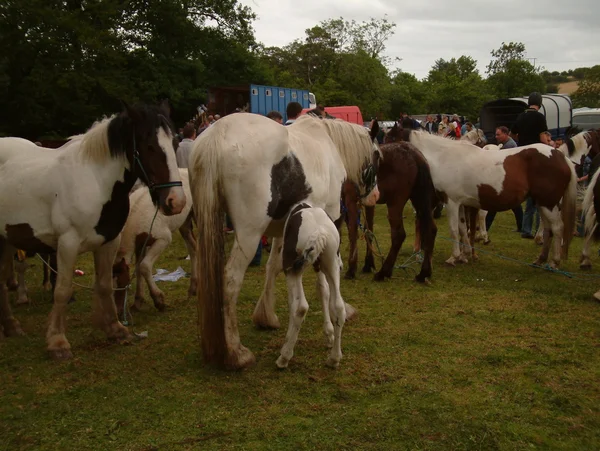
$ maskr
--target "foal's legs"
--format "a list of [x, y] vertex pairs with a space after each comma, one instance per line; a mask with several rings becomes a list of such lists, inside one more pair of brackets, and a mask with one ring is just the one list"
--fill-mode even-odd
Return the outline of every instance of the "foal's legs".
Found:
[[296, 343], [301, 326], [308, 311], [309, 306], [306, 300], [302, 284], [302, 270], [297, 273], [289, 272], [286, 276], [286, 281], [288, 289], [289, 321], [288, 330], [286, 336], [286, 341], [281, 350], [280, 355], [276, 362], [278, 368], [286, 368], [290, 360], [293, 356], [294, 347]]
[[92, 320], [94, 325], [104, 331], [109, 339], [126, 340], [131, 337], [128, 329], [119, 322], [113, 295], [113, 278], [112, 269], [117, 251], [120, 243], [120, 234], [116, 239], [103, 245], [94, 252], [95, 273], [96, 273], [93, 296], [93, 313]]
[[330, 287], [324, 274], [320, 270], [317, 273], [317, 279], [316, 283], [317, 293], [322, 302], [323, 318], [323, 331], [326, 339], [326, 343], [329, 348], [333, 347], [334, 337], [334, 328], [332, 324], [329, 310], [330, 294]]
[[[162, 237], [147, 247], [142, 255], [142, 260], [137, 264], [139, 268], [139, 273], [147, 285], [156, 308], [160, 311], [164, 311], [165, 307], [164, 300], [164, 294], [158, 287], [154, 281], [152, 275], [154, 264], [164, 250], [168, 247], [171, 242], [170, 232], [168, 237]], [[138, 296], [136, 292], [136, 306], [138, 306]], [[143, 281], [138, 279], [137, 284], [140, 285]]]
[[357, 246], [358, 236], [358, 223], [360, 211], [358, 201], [355, 192], [354, 185], [352, 185], [352, 191], [349, 193], [345, 193], [344, 200], [346, 208], [349, 248], [348, 269], [345, 275], [345, 279], [355, 279], [358, 257], [358, 250]]
[[272, 242], [271, 251], [266, 266], [266, 279], [263, 291], [255, 307], [252, 319], [255, 325], [260, 328], [272, 329], [276, 329], [280, 327], [280, 323], [275, 311], [275, 281], [277, 276], [282, 270], [282, 255], [283, 237], [275, 237]]
[[15, 249], [7, 244], [3, 238], [0, 238], [0, 340], [4, 337], [23, 335], [24, 334], [18, 321], [13, 315], [9, 302], [8, 288], [6, 282], [12, 272], [12, 265]]
[[[367, 235], [365, 240], [367, 245], [366, 250], [365, 263], [362, 270], [363, 273], [368, 273], [372, 272], [375, 268], [371, 237]], [[375, 206], [365, 206], [365, 226], [369, 232], [373, 232], [374, 220]]]
[[387, 256], [379, 272], [374, 275], [374, 281], [380, 281], [391, 277], [394, 265], [396, 261], [398, 253], [406, 237], [406, 233], [403, 224], [403, 213], [404, 207], [408, 199], [407, 197], [397, 197], [393, 204], [388, 204], [388, 219], [391, 229], [391, 246]]
[[329, 311], [333, 323], [334, 333], [334, 340], [330, 355], [327, 361], [327, 365], [333, 368], [337, 368], [342, 357], [341, 344], [341, 335], [346, 316], [345, 304], [340, 292], [340, 273], [341, 263], [335, 251], [332, 247], [327, 247], [321, 257], [321, 269], [326, 276], [329, 287]]

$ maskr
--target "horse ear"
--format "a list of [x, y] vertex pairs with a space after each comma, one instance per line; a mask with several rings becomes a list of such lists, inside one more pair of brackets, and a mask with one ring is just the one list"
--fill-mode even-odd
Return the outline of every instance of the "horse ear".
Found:
[[123, 112], [128, 116], [135, 122], [139, 119], [139, 115], [137, 111], [137, 110], [124, 100], [121, 100], [121, 104], [123, 105]]
[[163, 99], [160, 104], [159, 107], [159, 108], [162, 112], [167, 118], [170, 118], [171, 110], [170, 104], [168, 99]]
[[370, 136], [372, 140], [375, 140], [379, 132], [379, 124], [377, 120], [378, 119], [373, 119], [371, 123], [371, 127]]

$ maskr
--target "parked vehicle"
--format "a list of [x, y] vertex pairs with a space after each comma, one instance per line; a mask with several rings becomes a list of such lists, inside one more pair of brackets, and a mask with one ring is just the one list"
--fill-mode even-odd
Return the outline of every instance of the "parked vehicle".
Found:
[[[364, 124], [362, 115], [360, 110], [358, 106], [337, 106], [333, 107], [325, 107], [325, 112], [331, 116], [342, 119], [348, 122], [357, 124], [362, 125]], [[301, 112], [304, 114], [313, 108], [306, 108]]]
[[[483, 106], [480, 112], [480, 127], [483, 131], [489, 143], [495, 144], [495, 129], [500, 126], [505, 126], [510, 129], [514, 124], [519, 114], [523, 112], [528, 106], [528, 97], [517, 97], [519, 98], [501, 99], [495, 100], [487, 103]], [[572, 101], [568, 95], [560, 94], [547, 94], [542, 96], [544, 101], [539, 111], [545, 115], [548, 128], [554, 140], [558, 136], [563, 136], [567, 129], [573, 125], [573, 120]]]
[[247, 85], [234, 87], [214, 87], [209, 89], [208, 94], [208, 111], [213, 114], [218, 114], [222, 116], [238, 111], [244, 111], [264, 115], [274, 110], [280, 112], [284, 116], [284, 121], [287, 120], [286, 109], [288, 103], [295, 101], [299, 103], [305, 108], [312, 108], [316, 107], [316, 100], [314, 94], [306, 90], [273, 86], [268, 86], [251, 84]]
[[577, 127], [583, 131], [593, 129], [600, 128], [600, 108], [589, 108], [586, 107], [582, 108], [578, 108], [573, 110], [573, 126]]

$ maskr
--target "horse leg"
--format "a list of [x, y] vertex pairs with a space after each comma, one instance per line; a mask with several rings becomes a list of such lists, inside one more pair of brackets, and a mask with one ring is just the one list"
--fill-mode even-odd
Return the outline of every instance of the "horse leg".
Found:
[[275, 311], [275, 281], [277, 276], [282, 270], [282, 255], [283, 237], [275, 237], [272, 242], [271, 251], [266, 266], [266, 277], [263, 291], [256, 305], [252, 318], [255, 325], [260, 328], [271, 329], [277, 329], [281, 326]]
[[287, 367], [289, 362], [293, 355], [295, 345], [297, 341], [300, 329], [309, 308], [308, 302], [306, 300], [302, 284], [302, 271], [297, 273], [289, 272], [286, 276], [286, 281], [288, 289], [289, 319], [288, 330], [286, 336], [286, 340], [281, 350], [280, 355], [276, 362], [277, 366], [282, 369]]
[[[545, 219], [544, 223], [545, 227], [544, 238], [544, 247], [546, 250], [546, 257], [548, 254], [548, 249], [552, 240], [553, 252], [553, 257], [550, 266], [555, 269], [560, 265], [562, 254], [562, 244], [563, 230], [564, 226], [559, 208], [556, 206], [551, 210], [545, 207], [540, 207], [539, 209], [541, 217]], [[550, 229], [550, 233], [546, 234], [546, 229]]]
[[459, 263], [468, 263], [468, 258], [467, 256], [470, 252], [470, 244], [468, 227], [468, 223], [470, 215], [465, 209], [469, 208], [462, 205], [459, 208], [459, 221], [458, 225], [459, 229], [460, 243], [460, 254]]
[[191, 214], [179, 229], [180, 233], [184, 240], [185, 245], [190, 256], [191, 266], [191, 274], [190, 285], [188, 291], [188, 297], [195, 296], [197, 291], [196, 250], [197, 243], [193, 231], [193, 222]]
[[[144, 284], [140, 268], [140, 264], [142, 256], [140, 255], [136, 255], [136, 261], [135, 268], [134, 272], [136, 281], [136, 286], [134, 299], [134, 303], [132, 307], [135, 310], [141, 310], [142, 306], [145, 302], [144, 297]], [[120, 315], [122, 312], [119, 312]]]
[[534, 237], [534, 242], [539, 245], [543, 245], [545, 240], [546, 234], [545, 232], [546, 228], [543, 221], [541, 221], [537, 231]]
[[42, 285], [44, 290], [48, 291], [52, 290], [52, 285], [50, 279], [50, 272], [48, 268], [50, 258], [50, 254], [38, 254], [44, 262], [42, 265], [43, 271], [43, 281]]
[[[164, 250], [168, 247], [171, 242], [171, 238], [170, 235], [167, 239], [163, 237], [158, 239], [150, 245], [146, 247], [142, 260], [138, 263], [139, 269], [139, 273], [147, 285], [152, 299], [157, 310], [161, 311], [165, 311], [164, 294], [158, 287], [154, 281], [152, 276], [154, 264]], [[142, 281], [138, 279], [138, 285], [142, 283]]]
[[360, 213], [357, 200], [355, 196], [346, 195], [347, 223], [348, 230], [349, 250], [348, 269], [345, 275], [345, 279], [355, 279], [358, 257], [357, 241], [358, 239], [358, 227], [359, 215]]
[[[536, 265], [542, 265], [548, 261], [548, 259], [551, 243], [554, 241], [558, 241], [560, 247], [560, 240], [554, 240], [553, 241], [552, 222], [554, 219], [552, 216], [552, 212], [546, 208], [540, 207], [538, 210], [540, 213], [541, 219], [539, 228], [544, 228], [544, 236], [542, 249], [538, 257], [534, 263]], [[550, 266], [555, 267], [556, 263], [552, 262]], [[544, 211], [542, 212], [542, 208]]]
[[332, 348], [326, 364], [332, 368], [337, 368], [342, 357], [341, 344], [341, 336], [346, 316], [345, 304], [340, 292], [340, 262], [335, 250], [329, 247], [325, 251], [321, 257], [321, 269], [324, 273], [329, 287], [329, 303], [328, 307], [334, 330], [333, 335], [334, 336]]
[[477, 221], [478, 225], [479, 233], [484, 245], [490, 244], [491, 240], [489, 239], [489, 235], [487, 229], [486, 222], [486, 218], [489, 213], [485, 210], [479, 210], [477, 214]]
[[25, 272], [28, 266], [26, 260], [19, 260], [14, 263], [15, 271], [17, 275], [18, 284], [17, 293], [17, 304], [29, 304], [30, 300], [28, 296], [28, 293], [25, 280]]
[[415, 238], [413, 246], [413, 252], [416, 253], [421, 251], [422, 244], [421, 241], [421, 236], [420, 229], [421, 225], [418, 216], [417, 216], [415, 220]]
[[8, 244], [4, 238], [0, 238], [0, 339], [4, 337], [24, 335], [18, 320], [13, 316], [9, 301], [8, 288], [6, 282], [12, 272], [15, 250], [13, 247]]
[[323, 330], [326, 340], [326, 344], [328, 348], [332, 348], [334, 341], [334, 328], [331, 321], [329, 306], [330, 296], [330, 288], [326, 278], [322, 271], [318, 271], [316, 283], [317, 293], [322, 302], [323, 318]]
[[[245, 273], [256, 252], [257, 247], [262, 235], [264, 228], [252, 230], [248, 230], [243, 233], [238, 229], [232, 248], [229, 259], [225, 267], [224, 294], [223, 312], [225, 339], [227, 349], [224, 361], [225, 368], [243, 368], [255, 363], [255, 358], [252, 352], [240, 343], [236, 306], [237, 301]], [[269, 262], [274, 253], [279, 261], [278, 265], [281, 269], [281, 244], [277, 243], [277, 252], [270, 252]], [[277, 319], [274, 313], [274, 296], [271, 306], [273, 316]]]
[[[73, 270], [77, 257], [79, 242], [78, 236], [67, 234], [60, 237], [58, 241], [57, 259], [58, 267], [58, 271], [54, 293], [54, 301], [49, 320], [49, 324], [46, 336], [48, 346], [47, 349], [51, 357], [58, 360], [68, 359], [72, 357], [71, 348], [66, 336], [66, 315], [67, 305], [73, 290], [72, 286]], [[112, 277], [110, 277], [110, 289], [112, 295]], [[112, 275], [109, 267], [109, 275]]]
[[[366, 250], [365, 263], [362, 270], [363, 273], [371, 273], [375, 268], [371, 236], [367, 233], [366, 240], [367, 246]], [[368, 231], [372, 233], [373, 232], [375, 207], [373, 206], [365, 206], [365, 225]]]
[[459, 238], [459, 211], [460, 205], [449, 198], [446, 207], [450, 237], [452, 241], [452, 256], [444, 263], [454, 267], [461, 257], [461, 252]]
[[585, 270], [591, 270], [592, 266], [590, 255], [590, 249], [592, 238], [592, 233], [586, 233], [584, 240], [582, 249], [582, 253], [580, 261], [580, 269]]
[[[471, 207], [465, 207], [465, 211], [468, 211], [469, 214], [467, 215], [469, 223], [468, 226], [468, 235], [469, 243], [471, 250], [471, 256], [474, 261], [479, 259], [475, 249], [475, 236], [477, 229], [477, 225], [480, 221], [479, 220], [479, 210], [475, 208]], [[483, 227], [485, 228], [485, 224]]]
[[[95, 326], [104, 331], [109, 339], [121, 341], [126, 341], [132, 338], [128, 328], [121, 324], [118, 319], [116, 307], [114, 299], [113, 282], [113, 274], [112, 269], [120, 242], [120, 234], [117, 238], [103, 245], [94, 251], [95, 279], [93, 297], [93, 312], [92, 321]], [[55, 306], [57, 302], [55, 299]]]
[[388, 204], [388, 219], [391, 229], [391, 247], [381, 269], [374, 276], [374, 281], [383, 281], [386, 277], [391, 278], [393, 268], [397, 258], [398, 253], [406, 237], [406, 233], [403, 224], [403, 212], [407, 199], [405, 198], [400, 198], [393, 204]]
[[432, 210], [428, 208], [428, 204], [419, 193], [411, 200], [417, 212], [417, 221], [421, 247], [424, 253], [420, 273], [416, 275], [415, 280], [420, 283], [426, 283], [428, 278], [432, 276], [432, 259], [435, 242], [435, 238], [437, 234], [437, 227], [433, 218]]
[[17, 254], [15, 253], [12, 260], [11, 261], [8, 266], [7, 273], [8, 275], [6, 279], [6, 284], [8, 288], [9, 291], [17, 291], [18, 289], [18, 285], [19, 285], [16, 277], [15, 276], [15, 264], [14, 266], [15, 259]]

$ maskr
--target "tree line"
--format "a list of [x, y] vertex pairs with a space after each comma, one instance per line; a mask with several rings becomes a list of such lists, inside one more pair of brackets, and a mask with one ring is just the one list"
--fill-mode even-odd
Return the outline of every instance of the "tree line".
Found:
[[525, 57], [525, 46], [520, 43], [505, 43], [493, 52], [484, 77], [476, 68], [477, 62], [469, 56], [436, 60], [426, 78], [420, 81], [413, 75], [394, 68], [402, 63], [385, 56], [386, 43], [393, 37], [396, 25], [385, 18], [373, 19], [359, 23], [341, 18], [324, 21], [305, 31], [305, 35], [282, 47], [265, 47], [256, 41], [252, 27], [253, 11], [233, 0], [23, 0], [4, 0], [0, 5], [0, 114], [0, 135], [22, 136], [32, 139], [43, 137], [63, 137], [82, 132], [97, 118], [121, 109], [121, 102], [154, 102], [168, 98], [172, 106], [174, 122], [181, 124], [193, 116], [198, 105], [206, 102], [207, 87], [255, 83], [309, 89], [316, 94], [318, 101], [326, 105], [359, 105], [364, 117], [395, 118], [402, 112], [418, 113], [435, 112], [459, 113], [475, 119], [483, 102], [501, 97], [522, 96], [534, 90], [545, 92], [565, 77], [580, 80], [580, 94], [573, 97], [589, 106], [599, 106], [600, 67], [575, 69], [570, 74], [549, 73], [533, 66]]

